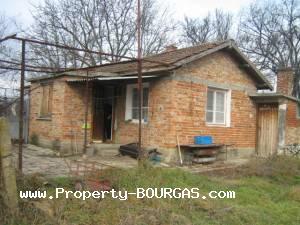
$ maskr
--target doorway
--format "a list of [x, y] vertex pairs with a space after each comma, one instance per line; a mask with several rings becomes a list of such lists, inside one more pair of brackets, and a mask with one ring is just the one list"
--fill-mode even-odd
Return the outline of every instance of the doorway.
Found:
[[278, 143], [278, 104], [260, 104], [259, 106], [258, 104], [258, 109], [257, 136], [257, 152], [259, 156], [266, 157], [270, 156], [277, 153]]
[[94, 141], [105, 142], [112, 142], [113, 130], [113, 115], [114, 93], [114, 88], [110, 86], [99, 86], [95, 85], [93, 92], [93, 129], [92, 136]]

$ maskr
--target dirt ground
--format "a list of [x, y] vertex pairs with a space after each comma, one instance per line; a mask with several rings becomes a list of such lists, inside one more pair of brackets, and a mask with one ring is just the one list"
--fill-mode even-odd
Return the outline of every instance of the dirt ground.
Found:
[[[66, 176], [70, 175], [70, 165], [75, 165], [74, 161], [78, 162], [82, 165], [86, 161], [90, 163], [95, 162], [96, 168], [101, 169], [110, 167], [123, 168], [132, 168], [137, 166], [137, 160], [131, 158], [127, 156], [99, 156], [101, 155], [87, 156], [85, 159], [81, 156], [59, 157], [53, 150], [32, 145], [25, 145], [23, 152], [23, 173], [26, 175], [39, 173], [40, 174], [47, 177], [57, 177]], [[156, 165], [160, 167], [168, 167], [179, 168], [192, 173], [203, 173], [221, 170], [226, 170], [235, 168], [239, 166], [248, 162], [248, 160], [240, 159], [241, 160], [229, 161], [218, 161], [212, 164], [197, 164], [180, 166], [175, 164], [171, 165], [163, 163]], [[18, 146], [13, 146], [13, 153], [16, 166], [17, 165], [18, 153]]]

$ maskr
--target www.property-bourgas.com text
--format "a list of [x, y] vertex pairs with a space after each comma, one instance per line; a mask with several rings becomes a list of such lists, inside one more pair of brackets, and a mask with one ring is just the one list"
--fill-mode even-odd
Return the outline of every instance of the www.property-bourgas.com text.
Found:
[[210, 198], [213, 199], [235, 199], [236, 195], [235, 191], [211, 191], [205, 195], [200, 194], [200, 188], [141, 188], [137, 188], [135, 192], [129, 192], [125, 190], [118, 191], [113, 189], [109, 191], [74, 191], [66, 190], [63, 188], [56, 188], [54, 195], [47, 195], [47, 191], [20, 191], [19, 196], [23, 199], [31, 199], [46, 198], [50, 199], [57, 198], [75, 198], [84, 200], [91, 199], [103, 199], [110, 196], [114, 199], [123, 200], [127, 200], [129, 195], [134, 195], [137, 199], [148, 198], [150, 199], [155, 198], [171, 198], [178, 199], [182, 198], [197, 199], [201, 198], [202, 199]]

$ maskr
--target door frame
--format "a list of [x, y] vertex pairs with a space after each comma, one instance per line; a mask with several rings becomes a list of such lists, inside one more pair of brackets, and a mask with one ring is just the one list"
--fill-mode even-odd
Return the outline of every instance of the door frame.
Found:
[[268, 156], [263, 156], [259, 154], [259, 144], [260, 136], [259, 138], [260, 132], [260, 127], [259, 129], [260, 123], [260, 116], [259, 109], [265, 105], [274, 106], [275, 109], [276, 107], [277, 112], [276, 125], [277, 123], [276, 140], [276, 147], [275, 152], [271, 152], [270, 156], [278, 153], [279, 141], [279, 103], [275, 102], [259, 102], [261, 103], [257, 103], [256, 108], [256, 145], [256, 155], [260, 156], [261, 157], [266, 157]]
[[[111, 85], [99, 84], [94, 84], [93, 87], [93, 89], [99, 87], [99, 86], [102, 88], [108, 88], [106, 87], [112, 88], [112, 92], [113, 94], [111, 104], [112, 102], [112, 112], [111, 129], [111, 138], [106, 140], [104, 138], [104, 134], [103, 132], [103, 137], [101, 141], [104, 143], [106, 142], [110, 142], [113, 143], [114, 141], [114, 132], [115, 108], [115, 98], [114, 100], [115, 94], [115, 86]], [[99, 139], [95, 139], [94, 136], [94, 125], [95, 109], [94, 92], [93, 90], [92, 92], [92, 107], [91, 130], [91, 141], [99, 141]], [[104, 123], [103, 124], [103, 131], [104, 129]], [[103, 120], [104, 121], [104, 117]]]

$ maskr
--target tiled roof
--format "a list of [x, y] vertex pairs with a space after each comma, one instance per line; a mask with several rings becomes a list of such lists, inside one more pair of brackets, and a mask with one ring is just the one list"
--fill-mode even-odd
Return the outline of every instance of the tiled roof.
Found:
[[[143, 71], [156, 70], [166, 70], [174, 68], [174, 64], [180, 61], [190, 57], [214, 48], [223, 44], [227, 42], [223, 41], [221, 42], [207, 43], [196, 46], [185, 48], [178, 49], [173, 51], [165, 52], [158, 54], [146, 57], [143, 60]], [[105, 64], [98, 66], [86, 68], [82, 68], [75, 71], [70, 71], [66, 74], [86, 75], [86, 70], [88, 70], [91, 75], [96, 75], [100, 73], [104, 77], [106, 72], [108, 76], [113, 76], [114, 73], [117, 77], [121, 74], [125, 74], [136, 73], [137, 69], [137, 61], [129, 60], [131, 61], [124, 61], [122, 62]]]
[[[168, 51], [143, 58], [143, 74], [154, 73], [162, 75], [164, 71], [169, 71], [200, 58], [204, 56], [223, 49], [229, 49], [240, 59], [242, 64], [248, 65], [249, 74], [256, 80], [258, 89], [272, 89], [272, 87], [265, 77], [235, 45], [233, 40], [207, 43], [196, 46], [186, 48], [176, 49], [172, 51]], [[68, 75], [78, 77], [86, 76], [88, 71], [89, 77], [111, 77], [120, 76], [137, 75], [137, 60], [131, 60], [114, 63], [102, 64], [102, 65], [71, 70], [66, 71], [59, 74], [31, 79], [30, 81], [52, 78], [56, 76]]]

